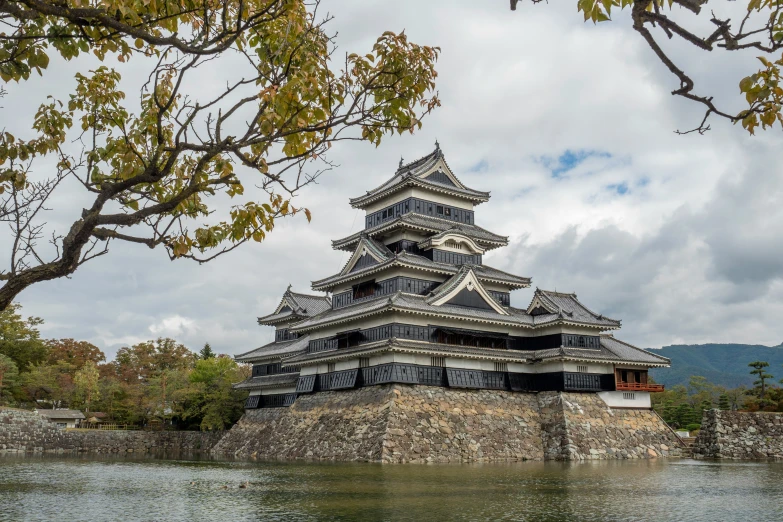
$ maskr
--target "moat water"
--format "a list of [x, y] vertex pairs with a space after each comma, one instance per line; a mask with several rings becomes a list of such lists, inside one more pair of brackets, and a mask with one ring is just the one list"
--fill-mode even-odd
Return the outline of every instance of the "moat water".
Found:
[[783, 463], [725, 462], [670, 460], [569, 463], [534, 463], [451, 465], [400, 465], [254, 462], [78, 457], [4, 457], [0, 457], [0, 521], [215, 521], [399, 520], [422, 521], [456, 520], [601, 521], [783, 521]]

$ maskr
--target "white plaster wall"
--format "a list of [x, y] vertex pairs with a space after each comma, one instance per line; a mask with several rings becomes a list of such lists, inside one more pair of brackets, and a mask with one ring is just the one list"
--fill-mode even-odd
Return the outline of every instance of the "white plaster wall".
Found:
[[571, 372], [578, 372], [577, 366], [587, 366], [587, 373], [610, 374], [614, 372], [612, 364], [587, 363], [573, 362], [568, 361], [563, 363], [564, 371]]
[[[596, 393], [609, 407], [620, 408], [630, 408], [651, 409], [650, 393], [637, 391], [633, 392], [610, 391]], [[631, 399], [625, 397], [634, 397]]]
[[479, 370], [484, 369], [482, 366], [482, 361], [474, 360], [462, 359], [458, 358], [446, 357], [445, 360], [446, 367], [454, 368], [471, 369]]
[[290, 393], [294, 393], [296, 390], [296, 386], [287, 386], [285, 387], [265, 388], [260, 391], [260, 395], [270, 395]]
[[354, 369], [359, 367], [359, 358], [354, 359], [339, 361], [335, 361], [335, 371], [340, 371], [345, 370]]
[[564, 371], [564, 363], [560, 361], [554, 361], [548, 362], [533, 365], [533, 373], [542, 373], [559, 372]]
[[519, 363], [509, 362], [508, 365], [508, 371], [515, 373], [536, 373], [536, 368], [532, 365], [523, 363]]
[[58, 426], [62, 428], [77, 428], [77, 419], [52, 419], [46, 418], [46, 420], [56, 425], [60, 425], [65, 424], [65, 426]]
[[389, 353], [382, 353], [384, 354], [370, 356], [370, 360], [369, 362], [370, 366], [373, 366], [390, 363], [394, 362], [395, 354]]

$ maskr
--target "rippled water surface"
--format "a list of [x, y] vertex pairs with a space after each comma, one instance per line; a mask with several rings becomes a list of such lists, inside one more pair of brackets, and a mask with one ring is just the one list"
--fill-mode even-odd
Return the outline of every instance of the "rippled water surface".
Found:
[[687, 460], [596, 462], [578, 464], [530, 463], [471, 465], [405, 465], [223, 462], [204, 460], [57, 458], [29, 457], [0, 457], [0, 521], [55, 520], [80, 521], [187, 521], [218, 520], [222, 522], [254, 520], [515, 520], [548, 521], [562, 520], [717, 521], [783, 520], [783, 463], [719, 463]]

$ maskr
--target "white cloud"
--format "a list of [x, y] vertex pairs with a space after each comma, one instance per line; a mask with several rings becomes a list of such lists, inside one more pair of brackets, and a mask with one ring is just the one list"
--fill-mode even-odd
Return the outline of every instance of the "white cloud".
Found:
[[176, 337], [185, 335], [190, 333], [197, 329], [196, 325], [194, 320], [178, 315], [174, 315], [164, 318], [156, 323], [149, 326], [148, 329], [153, 335], [163, 337]]

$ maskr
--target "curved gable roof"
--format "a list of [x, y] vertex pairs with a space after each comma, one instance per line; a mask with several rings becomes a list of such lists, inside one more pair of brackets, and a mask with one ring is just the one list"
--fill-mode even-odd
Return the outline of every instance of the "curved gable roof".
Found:
[[609, 318], [594, 312], [581, 303], [577, 298], [576, 294], [572, 293], [565, 293], [542, 290], [537, 288], [532, 299], [530, 304], [527, 309], [527, 314], [532, 314], [536, 309], [541, 308], [545, 309], [549, 314], [555, 314], [567, 320], [580, 323], [600, 324], [610, 327], [620, 327], [622, 321]]
[[[444, 155], [436, 141], [436, 149], [429, 154], [405, 165], [401, 165], [390, 179], [362, 196], [350, 199], [351, 205], [356, 208], [362, 208], [370, 203], [389, 195], [405, 187], [413, 185], [431, 189], [440, 192], [447, 192], [458, 197], [462, 197], [471, 201], [476, 204], [486, 201], [490, 198], [489, 193], [468, 188], [454, 175], [446, 162]], [[439, 176], [432, 176], [437, 172], [442, 172], [448, 181], [439, 179]]]
[[317, 315], [331, 308], [331, 299], [327, 296], [319, 296], [315, 295], [298, 293], [291, 290], [291, 285], [289, 285], [275, 311], [271, 314], [264, 316], [258, 318], [258, 324], [273, 326], [282, 322], [303, 319]]

